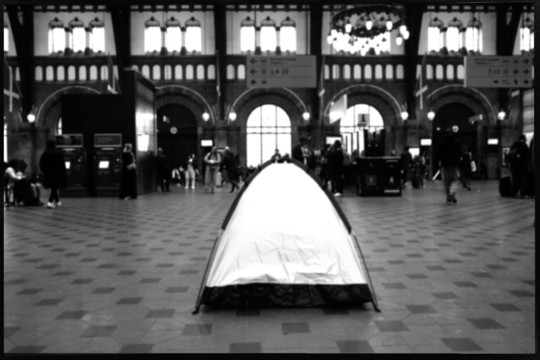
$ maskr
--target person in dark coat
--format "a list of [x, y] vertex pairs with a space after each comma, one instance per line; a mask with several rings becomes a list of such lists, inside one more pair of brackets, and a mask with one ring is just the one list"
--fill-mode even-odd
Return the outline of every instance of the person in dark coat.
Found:
[[293, 159], [305, 164], [306, 163], [305, 156], [304, 156], [307, 140], [308, 139], [304, 137], [300, 137], [299, 142], [299, 143], [292, 148], [292, 153], [291, 155]]
[[120, 199], [128, 200], [129, 198], [133, 199], [137, 199], [137, 191], [136, 184], [137, 180], [136, 175], [136, 161], [134, 155], [132, 151], [132, 143], [125, 143], [122, 155], [122, 175], [120, 187]]
[[229, 147], [226, 146], [222, 163], [222, 168], [226, 173], [228, 179], [231, 184], [231, 193], [235, 191], [240, 189], [239, 184], [239, 177], [238, 166], [235, 155], [232, 152]]
[[401, 162], [402, 184], [403, 190], [404, 188], [405, 190], [407, 181], [408, 181], [410, 168], [412, 163], [412, 155], [410, 152], [410, 148], [409, 146], [405, 146], [403, 151], [400, 156]]
[[331, 183], [331, 190], [334, 195], [338, 197], [342, 195], [343, 191], [343, 152], [340, 141], [337, 139], [328, 151], [326, 156], [327, 160], [326, 165], [326, 175]]
[[455, 126], [452, 130], [445, 133], [439, 145], [438, 152], [440, 163], [442, 176], [447, 204], [452, 205], [457, 203], [456, 195], [457, 189], [457, 184], [459, 177], [459, 171], [458, 169], [460, 161], [461, 147], [459, 143], [455, 138], [453, 133], [458, 131], [457, 126]]
[[167, 158], [162, 148], [158, 148], [158, 151], [156, 159], [157, 163], [157, 171], [158, 181], [162, 192], [170, 192], [170, 181], [171, 173]]
[[51, 209], [62, 205], [59, 196], [59, 189], [66, 187], [66, 168], [64, 158], [62, 151], [56, 148], [56, 143], [53, 139], [46, 142], [46, 149], [41, 156], [39, 164], [41, 172], [43, 173], [43, 186], [47, 189], [51, 188], [47, 207]]
[[511, 146], [508, 156], [508, 161], [510, 165], [511, 178], [512, 196], [519, 198], [526, 198], [527, 178], [529, 167], [530, 150], [527, 145], [525, 135], [520, 135], [517, 140]]

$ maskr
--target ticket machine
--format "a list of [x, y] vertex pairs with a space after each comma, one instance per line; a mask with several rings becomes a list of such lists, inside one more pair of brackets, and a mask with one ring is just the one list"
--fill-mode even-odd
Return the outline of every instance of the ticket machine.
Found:
[[97, 196], [113, 196], [118, 195], [121, 177], [122, 138], [122, 134], [112, 134], [102, 133], [100, 134], [94, 134], [94, 164], [95, 192]]
[[56, 141], [57, 147], [63, 152], [66, 169], [66, 189], [62, 189], [62, 195], [69, 196], [85, 196], [87, 193], [87, 173], [86, 169], [87, 159], [87, 155], [86, 150], [83, 146], [83, 134], [64, 134], [62, 135], [56, 135]]

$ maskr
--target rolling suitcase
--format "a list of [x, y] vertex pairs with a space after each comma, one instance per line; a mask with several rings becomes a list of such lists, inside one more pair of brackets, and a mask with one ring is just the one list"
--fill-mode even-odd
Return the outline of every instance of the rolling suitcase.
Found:
[[499, 179], [499, 190], [500, 196], [505, 197], [511, 197], [512, 195], [511, 184], [511, 180], [509, 176], [504, 176]]

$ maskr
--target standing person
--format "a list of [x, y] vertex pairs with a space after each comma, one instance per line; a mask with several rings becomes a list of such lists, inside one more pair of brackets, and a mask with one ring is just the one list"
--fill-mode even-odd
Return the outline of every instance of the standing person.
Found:
[[214, 146], [209, 153], [206, 154], [204, 161], [206, 166], [205, 171], [205, 192], [209, 192], [214, 193], [215, 188], [216, 184], [216, 177], [221, 161], [221, 156], [217, 150], [217, 147]]
[[236, 190], [240, 189], [239, 184], [239, 177], [238, 166], [235, 155], [232, 152], [229, 147], [226, 147], [222, 163], [222, 166], [227, 176], [228, 180], [231, 184], [231, 188], [230, 192], [232, 193]]
[[446, 132], [442, 139], [438, 149], [441, 171], [446, 197], [447, 204], [451, 205], [457, 203], [456, 195], [457, 187], [457, 183], [459, 176], [458, 165], [459, 167], [460, 152], [461, 152], [459, 143], [455, 138], [453, 132], [457, 132], [457, 126], [454, 126], [452, 130]]
[[50, 193], [47, 208], [54, 209], [54, 208], [62, 205], [59, 196], [59, 188], [66, 188], [66, 170], [64, 158], [62, 151], [56, 148], [56, 143], [53, 139], [46, 142], [46, 149], [41, 156], [39, 164], [41, 172], [43, 173], [43, 184], [46, 189], [50, 189]]
[[331, 190], [334, 196], [338, 197], [342, 195], [343, 191], [343, 152], [340, 141], [337, 139], [328, 151], [326, 156], [327, 160], [326, 167], [326, 174], [331, 183]]
[[459, 175], [463, 189], [471, 190], [471, 183], [472, 171], [471, 167], [472, 155], [468, 150], [467, 146], [463, 145], [461, 149], [460, 159], [459, 164]]
[[409, 174], [409, 170], [411, 166], [412, 160], [412, 155], [410, 152], [410, 147], [406, 145], [403, 151], [400, 156], [401, 162], [402, 184], [402, 188], [405, 189]]
[[170, 192], [170, 170], [167, 158], [162, 148], [158, 148], [157, 159], [156, 157], [157, 165], [157, 174], [160, 187], [162, 192]]
[[508, 162], [510, 166], [511, 178], [512, 196], [524, 198], [526, 196], [527, 176], [529, 165], [530, 152], [526, 142], [526, 136], [522, 134], [518, 138], [512, 145], [508, 154]]
[[186, 164], [185, 177], [185, 189], [192, 188], [190, 189], [195, 189], [196, 177], [197, 169], [197, 165], [195, 155], [196, 154], [192, 154], [188, 156]]
[[137, 197], [136, 180], [137, 182], [136, 173], [136, 160], [134, 155], [132, 151], [133, 148], [131, 143], [125, 143], [122, 155], [122, 175], [120, 187], [120, 199], [128, 200], [129, 198], [136, 199]]
[[279, 151], [279, 149], [275, 149], [275, 153], [272, 156], [270, 160], [275, 163], [280, 161], [281, 159], [281, 155]]
[[302, 136], [299, 140], [299, 143], [292, 148], [291, 155], [293, 159], [298, 161], [304, 164], [306, 164], [305, 154], [307, 151], [307, 144], [306, 146], [307, 140], [308, 139]]

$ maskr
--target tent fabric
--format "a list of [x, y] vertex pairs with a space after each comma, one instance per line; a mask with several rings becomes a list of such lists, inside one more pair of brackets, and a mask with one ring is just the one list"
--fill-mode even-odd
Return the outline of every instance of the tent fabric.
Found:
[[311, 306], [374, 302], [374, 297], [368, 285], [369, 279], [359, 248], [347, 222], [337, 204], [303, 168], [294, 163], [278, 163], [264, 165], [250, 180], [233, 204], [220, 232], [208, 265], [197, 306], [201, 304], [219, 306]]

